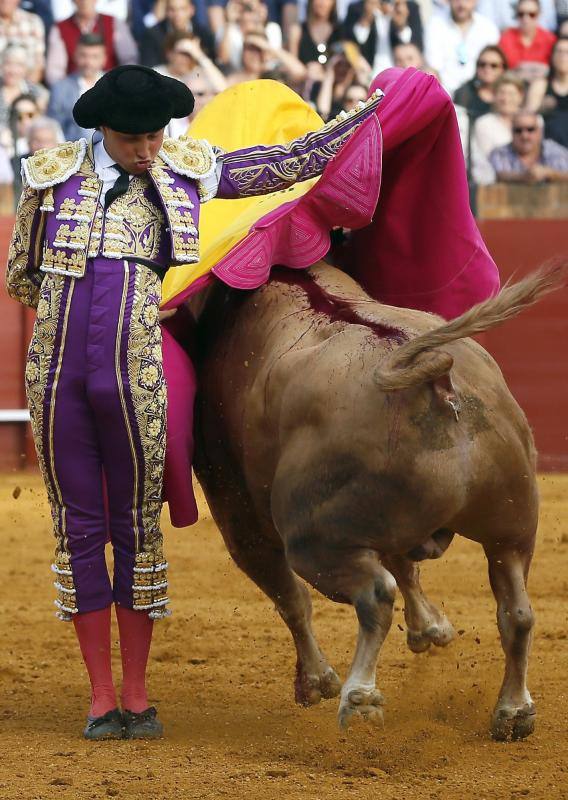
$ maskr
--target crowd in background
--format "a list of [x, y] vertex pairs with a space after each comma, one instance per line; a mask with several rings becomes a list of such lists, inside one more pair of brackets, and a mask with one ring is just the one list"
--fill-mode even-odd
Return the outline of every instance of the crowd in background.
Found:
[[[91, 134], [77, 126], [72, 117], [73, 103], [107, 70], [119, 64], [140, 63], [188, 83], [196, 98], [195, 114], [222, 89], [241, 81], [267, 77], [286, 83], [308, 101], [325, 120], [365, 99], [372, 78], [384, 68], [412, 66], [434, 75], [452, 96], [458, 115], [464, 153], [472, 180], [479, 185], [497, 181], [535, 182], [568, 180], [568, 0], [317, 0], [0, 0], [0, 184], [18, 183], [20, 159], [45, 147]], [[190, 119], [173, 120], [167, 134], [176, 136], [186, 131]]]

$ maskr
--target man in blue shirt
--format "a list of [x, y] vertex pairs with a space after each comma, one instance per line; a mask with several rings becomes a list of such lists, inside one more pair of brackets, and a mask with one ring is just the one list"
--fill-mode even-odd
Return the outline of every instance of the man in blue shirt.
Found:
[[548, 181], [561, 182], [568, 181], [568, 149], [551, 140], [543, 138], [544, 123], [541, 116], [530, 111], [521, 111], [513, 119], [513, 136], [511, 144], [494, 149], [489, 158], [497, 177], [497, 181], [504, 182], [537, 183]]

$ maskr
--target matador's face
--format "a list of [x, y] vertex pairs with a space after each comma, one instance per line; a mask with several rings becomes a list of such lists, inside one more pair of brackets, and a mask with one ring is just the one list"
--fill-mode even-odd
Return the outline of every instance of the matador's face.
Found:
[[136, 134], [123, 133], [115, 131], [103, 125], [101, 129], [103, 134], [105, 148], [111, 157], [124, 169], [133, 175], [141, 174], [149, 168], [157, 155], [162, 145], [164, 136], [164, 129], [155, 132]]

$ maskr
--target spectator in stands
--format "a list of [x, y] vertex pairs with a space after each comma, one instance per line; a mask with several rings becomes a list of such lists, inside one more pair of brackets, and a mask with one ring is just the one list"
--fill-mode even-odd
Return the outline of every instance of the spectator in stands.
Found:
[[401, 0], [365, 0], [356, 2], [349, 6], [343, 29], [346, 38], [356, 42], [359, 46], [362, 54], [372, 68], [373, 75], [393, 65], [393, 48], [399, 44], [414, 43], [420, 51], [423, 46], [423, 30], [419, 9], [416, 2]]
[[348, 112], [355, 108], [356, 105], [360, 102], [366, 102], [369, 93], [368, 87], [358, 83], [353, 83], [346, 91], [343, 98], [340, 111], [341, 110]]
[[542, 112], [545, 116], [545, 136], [568, 148], [568, 38], [564, 39], [558, 39], [554, 46], [551, 58], [549, 77], [532, 83], [528, 90], [527, 105], [531, 110]]
[[51, 85], [78, 70], [75, 55], [80, 37], [85, 34], [96, 34], [103, 38], [106, 55], [104, 67], [105, 71], [119, 64], [136, 63], [138, 54], [136, 45], [127, 23], [112, 16], [96, 13], [96, 0], [74, 0], [75, 12], [72, 16], [57, 23], [52, 27], [48, 39], [48, 50], [46, 66], [46, 80]]
[[43, 86], [26, 80], [26, 76], [28, 68], [28, 55], [25, 49], [18, 45], [10, 45], [4, 50], [0, 64], [0, 128], [8, 126], [10, 107], [17, 97], [24, 94], [31, 95], [40, 107], [45, 110], [48, 98], [48, 92]]
[[214, 59], [215, 55], [214, 48], [214, 38], [211, 32], [200, 25], [195, 19], [195, 8], [191, 0], [166, 0], [165, 18], [147, 31], [142, 38], [140, 46], [140, 54], [141, 64], [152, 67], [165, 63], [165, 53], [164, 44], [166, 36], [171, 33], [190, 33], [198, 39], [202, 50], [206, 53], [208, 57]]
[[31, 155], [42, 149], [49, 149], [54, 147], [64, 141], [63, 131], [57, 121], [46, 116], [39, 116], [30, 123], [27, 132], [28, 154]]
[[45, 63], [45, 29], [40, 17], [19, 8], [19, 0], [0, 0], [0, 53], [4, 52], [9, 45], [18, 45], [24, 48], [27, 54], [28, 71], [27, 76], [29, 80], [35, 83], [40, 83], [43, 77]]
[[[22, 94], [14, 100], [9, 110], [9, 116], [7, 126], [0, 129], [0, 144], [5, 147], [11, 158], [17, 156], [21, 156], [27, 152], [27, 129], [33, 120], [41, 114], [35, 97], [29, 94]], [[19, 157], [15, 166], [19, 167]], [[19, 174], [18, 169], [14, 170]]]
[[[142, 39], [147, 29], [153, 27], [165, 18], [166, 0], [135, 0], [131, 5], [130, 15], [131, 25], [134, 35], [138, 41]], [[219, 29], [223, 27], [225, 20], [225, 8], [228, 0], [192, 0], [195, 8], [194, 22], [202, 29], [210, 29], [215, 36]]]
[[[514, 27], [517, 21], [515, 13], [516, 11], [516, 4], [515, 0], [478, 0], [477, 7], [478, 12], [492, 20], [501, 31]], [[540, 24], [548, 30], [555, 31], [557, 27], [557, 12], [555, 0], [540, 0], [541, 11]]]
[[[12, 155], [11, 161], [14, 177], [14, 202], [16, 206], [22, 190], [21, 175], [21, 160], [41, 149], [54, 147], [64, 141], [63, 133], [58, 123], [54, 120], [46, 116], [40, 116], [34, 113], [34, 117], [17, 121], [17, 135], [16, 148]], [[19, 108], [24, 110], [26, 101], [30, 103], [30, 99], [24, 96], [17, 101]]]
[[53, 23], [53, 17], [52, 0], [20, 0], [20, 8], [24, 10], [40, 17], [44, 25], [46, 33], [48, 33]]
[[548, 74], [548, 66], [556, 36], [539, 25], [540, 7], [540, 0], [519, 0], [516, 11], [518, 27], [510, 28], [503, 32], [499, 44], [507, 58], [510, 68], [518, 70], [520, 75], [529, 80]]
[[180, 80], [193, 89], [197, 78], [201, 76], [207, 88], [213, 95], [225, 89], [227, 85], [225, 77], [214, 63], [206, 55], [201, 48], [198, 39], [187, 33], [174, 33], [168, 35], [164, 43], [166, 54], [166, 64], [156, 68], [161, 74]]
[[333, 44], [340, 41], [342, 37], [340, 27], [337, 18], [335, 0], [308, 0], [306, 21], [301, 25], [295, 24], [290, 32], [289, 50], [297, 58], [307, 66], [312, 80], [322, 79], [325, 65], [331, 56], [330, 49]]
[[10, 185], [12, 187], [14, 180], [14, 175], [9, 154], [5, 147], [0, 144], [0, 186]]
[[268, 41], [264, 32], [260, 30], [258, 33], [250, 34], [244, 39], [241, 70], [229, 74], [227, 84], [231, 85], [245, 81], [270, 77], [281, 81], [295, 88], [299, 87], [305, 79], [307, 73], [305, 65], [289, 52], [282, 49], [274, 49]]
[[324, 77], [315, 96], [317, 112], [326, 120], [333, 118], [344, 106], [346, 94], [355, 83], [368, 87], [371, 81], [370, 67], [353, 42], [347, 41], [333, 45], [334, 52], [326, 64]]
[[509, 72], [501, 78], [495, 87], [495, 97], [491, 112], [479, 117], [474, 124], [473, 133], [474, 142], [483, 154], [488, 156], [493, 149], [511, 141], [513, 119], [523, 105], [525, 97], [525, 87], [524, 82]]
[[420, 49], [414, 43], [401, 43], [393, 46], [393, 62], [395, 67], [403, 68], [412, 67], [422, 70], [426, 68], [424, 56]]
[[511, 142], [512, 136], [513, 119], [522, 107], [525, 97], [525, 87], [523, 81], [511, 74], [506, 74], [499, 81], [495, 88], [495, 99], [491, 112], [478, 118], [473, 125], [471, 141], [471, 154], [472, 174], [475, 182], [481, 184], [492, 182], [493, 177], [489, 166], [489, 156], [494, 149]]
[[70, 75], [55, 83], [52, 87], [47, 115], [57, 121], [63, 130], [64, 138], [69, 141], [73, 141], [83, 137], [89, 137], [92, 131], [81, 128], [75, 122], [72, 113], [73, 106], [82, 94], [93, 86], [102, 75], [107, 56], [104, 39], [96, 34], [83, 34], [79, 40], [74, 56], [74, 61], [77, 67], [76, 71]]
[[474, 77], [476, 61], [482, 49], [488, 45], [497, 43], [499, 38], [499, 30], [493, 22], [475, 11], [476, 0], [450, 0], [450, 15], [433, 14], [425, 33], [425, 55], [427, 63], [436, 70], [444, 87], [453, 95], [457, 88]]
[[166, 136], [177, 138], [186, 132], [190, 124], [202, 109], [214, 98], [217, 93], [211, 86], [211, 83], [200, 73], [196, 72], [191, 81], [192, 92], [194, 97], [195, 103], [192, 113], [181, 121], [177, 119], [172, 119], [166, 127]]
[[568, 17], [559, 22], [557, 33], [559, 38], [568, 38]]
[[465, 108], [471, 121], [490, 112], [495, 99], [495, 88], [496, 84], [506, 71], [508, 65], [503, 51], [497, 45], [489, 45], [482, 50], [477, 60], [475, 77], [457, 89], [454, 95], [455, 104]]
[[277, 22], [268, 22], [268, 7], [259, 0], [229, 0], [226, 9], [226, 23], [218, 33], [218, 42], [217, 57], [218, 63], [234, 71], [240, 70], [242, 66], [242, 54], [244, 38], [251, 33], [264, 31], [267, 40], [274, 49], [280, 50], [283, 44], [282, 31]]
[[513, 135], [512, 142], [493, 151], [490, 156], [490, 161], [498, 180], [504, 182], [534, 183], [549, 182], [568, 182], [568, 149], [551, 140], [543, 139], [544, 122], [541, 116], [531, 111], [523, 110], [516, 115], [513, 121]]
[[177, 138], [187, 132], [190, 122], [205, 105], [218, 93], [227, 87], [227, 79], [206, 55], [202, 52], [197, 40], [185, 38], [179, 40], [175, 46], [180, 48], [168, 63], [168, 67], [172, 65], [180, 74], [176, 74], [168, 69], [156, 68], [162, 74], [181, 80], [191, 87], [195, 102], [192, 114], [183, 118], [173, 118], [169, 123], [166, 129], [166, 136]]
[[555, 4], [556, 8], [557, 20], [557, 31], [559, 36], [568, 35], [568, 34], [562, 34], [561, 29], [564, 23], [568, 22], [568, 0], [556, 0]]

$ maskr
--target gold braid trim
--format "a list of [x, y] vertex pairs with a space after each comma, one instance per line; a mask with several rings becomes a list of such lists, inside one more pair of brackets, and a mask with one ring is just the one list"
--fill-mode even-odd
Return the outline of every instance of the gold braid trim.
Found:
[[213, 175], [216, 165], [216, 158], [213, 148], [206, 140], [201, 140], [182, 137], [178, 139], [169, 138], [164, 140], [159, 155], [168, 166], [175, 172], [198, 181], [202, 180]]
[[162, 505], [162, 484], [165, 455], [167, 395], [162, 363], [162, 342], [158, 311], [161, 289], [159, 278], [149, 269], [132, 267], [135, 271], [135, 282], [131, 314], [127, 356], [129, 384], [143, 455], [143, 495], [133, 502], [134, 513], [140, 505], [142, 512], [143, 539], [141, 548], [136, 550], [133, 586], [133, 609], [148, 611], [151, 618], [168, 617], [167, 566], [163, 554], [163, 536], [160, 529], [160, 513]]
[[[37, 242], [32, 242], [32, 230], [36, 216], [39, 212], [40, 198], [40, 193], [25, 184], [18, 205], [16, 213], [16, 220], [9, 248], [7, 264], [6, 281], [7, 292], [13, 299], [33, 308], [37, 307], [42, 276], [37, 272], [37, 284], [32, 278], [27, 269], [31, 256], [34, 260], [34, 267], [37, 262], [34, 254], [29, 252], [34, 249]], [[36, 238], [41, 244], [41, 233], [38, 229]]]
[[58, 609], [56, 616], [63, 621], [71, 621], [72, 615], [78, 612], [76, 600], [76, 591], [71, 568], [70, 555], [66, 552], [57, 550], [55, 556], [55, 561], [51, 567], [56, 577], [54, 585], [57, 590], [57, 597], [54, 602]]
[[85, 157], [87, 144], [85, 138], [75, 142], [67, 142], [52, 148], [39, 150], [33, 155], [22, 161], [22, 174], [31, 187], [35, 189], [45, 189], [63, 182], [77, 172], [81, 166]]

